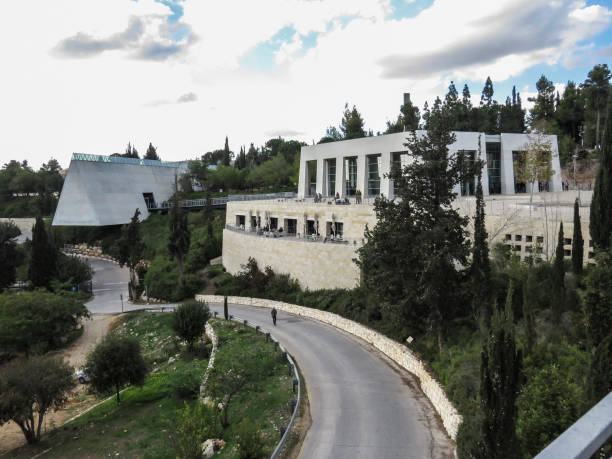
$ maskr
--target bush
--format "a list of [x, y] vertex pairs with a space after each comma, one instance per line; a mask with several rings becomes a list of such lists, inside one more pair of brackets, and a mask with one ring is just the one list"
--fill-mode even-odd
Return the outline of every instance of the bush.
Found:
[[186, 403], [184, 409], [177, 411], [177, 420], [174, 431], [173, 440], [178, 456], [184, 459], [200, 459], [202, 456], [201, 444], [207, 439], [212, 438], [217, 438], [222, 435], [222, 430], [218, 420], [218, 414], [215, 408], [199, 402], [190, 405]]
[[204, 282], [197, 278], [194, 274], [186, 273], [184, 276], [185, 287], [181, 289], [178, 283], [179, 274], [178, 269], [174, 263], [164, 256], [158, 256], [152, 262], [150, 268], [145, 277], [145, 282], [149, 296], [171, 302], [176, 302], [192, 296], [205, 286]]
[[194, 342], [202, 336], [204, 329], [206, 323], [210, 317], [210, 312], [206, 303], [201, 302], [194, 300], [190, 300], [180, 305], [173, 314], [173, 322], [172, 326], [175, 333], [181, 338], [188, 343], [190, 350], [192, 350]]
[[201, 377], [200, 372], [194, 369], [183, 371], [179, 378], [174, 379], [170, 382], [175, 396], [180, 399], [195, 399], [198, 397], [200, 390]]
[[258, 429], [256, 425], [247, 418], [245, 418], [237, 425], [238, 443], [238, 454], [240, 459], [257, 459], [265, 457], [264, 452], [264, 444]]

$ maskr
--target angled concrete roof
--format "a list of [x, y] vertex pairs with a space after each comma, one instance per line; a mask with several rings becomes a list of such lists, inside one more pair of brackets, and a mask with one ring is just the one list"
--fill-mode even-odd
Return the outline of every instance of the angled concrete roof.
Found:
[[133, 215], [136, 208], [140, 209], [142, 220], [149, 216], [143, 193], [152, 193], [157, 204], [168, 200], [172, 193], [175, 176], [184, 172], [187, 164], [94, 155], [74, 154], [65, 180], [52, 224], [56, 226], [104, 226], [128, 223]]

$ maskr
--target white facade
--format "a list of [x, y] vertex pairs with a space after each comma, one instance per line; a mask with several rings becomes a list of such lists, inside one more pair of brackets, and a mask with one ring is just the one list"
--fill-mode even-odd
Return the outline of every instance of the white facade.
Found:
[[[394, 197], [393, 183], [387, 176], [394, 160], [405, 164], [407, 156], [402, 154], [408, 150], [405, 145], [409, 132], [398, 133], [306, 146], [301, 149], [298, 197], [303, 198], [319, 193], [323, 196], [333, 196], [337, 193], [341, 198], [354, 195], [357, 190], [361, 191], [363, 197], [383, 196]], [[480, 139], [481, 159], [486, 162], [483, 171], [483, 190], [485, 195], [494, 194], [514, 194], [518, 192], [530, 192], [529, 185], [515, 189], [513, 151], [524, 151], [524, 145], [529, 141], [528, 134], [512, 134], [488, 135], [476, 132], [455, 132], [456, 140], [449, 148], [451, 155], [461, 150], [474, 153], [474, 158], [478, 157]], [[552, 165], [553, 175], [547, 191], [562, 191], [560, 162], [556, 135], [546, 136], [552, 147]], [[458, 194], [472, 194], [473, 190], [464, 190], [458, 185], [455, 191]], [[536, 182], [534, 192], [538, 192], [540, 187]], [[424, 135], [425, 131], [417, 131], [418, 136]]]

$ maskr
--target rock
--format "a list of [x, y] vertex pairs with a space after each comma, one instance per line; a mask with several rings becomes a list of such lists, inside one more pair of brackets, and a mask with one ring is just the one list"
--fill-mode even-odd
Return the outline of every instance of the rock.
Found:
[[214, 454], [225, 446], [225, 441], [221, 439], [207, 439], [202, 445], [202, 458], [211, 458]]
[[176, 358], [174, 357], [170, 357], [168, 360], [168, 364], [172, 363], [176, 361]]

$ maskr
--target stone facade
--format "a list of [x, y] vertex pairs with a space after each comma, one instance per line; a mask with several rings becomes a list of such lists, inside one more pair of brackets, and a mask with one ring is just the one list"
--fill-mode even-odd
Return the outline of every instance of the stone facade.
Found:
[[74, 245], [70, 244], [65, 244], [62, 250], [65, 253], [85, 256], [98, 258], [108, 260], [117, 263], [118, 261], [109, 255], [108, 255], [103, 252], [101, 247], [94, 246], [90, 246], [87, 244], [78, 244]]
[[[428, 398], [441, 418], [448, 435], [455, 440], [462, 418], [453, 405], [448, 399], [440, 383], [428, 372], [424, 363], [407, 347], [394, 341], [387, 337], [358, 323], [329, 312], [286, 303], [263, 299], [238, 297], [228, 297], [228, 303], [269, 308], [274, 307], [278, 310], [316, 320], [333, 326], [360, 338], [372, 345], [392, 360], [413, 374], [418, 378], [422, 390]], [[211, 303], [223, 303], [224, 297], [211, 295], [196, 295], [196, 300]]]

